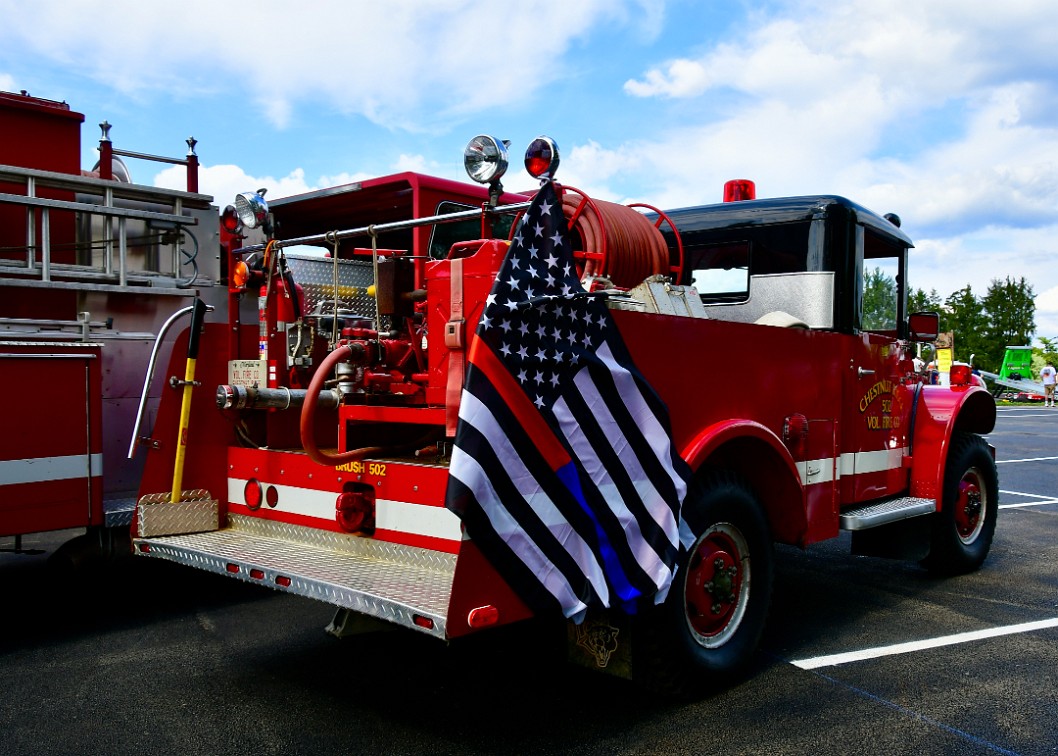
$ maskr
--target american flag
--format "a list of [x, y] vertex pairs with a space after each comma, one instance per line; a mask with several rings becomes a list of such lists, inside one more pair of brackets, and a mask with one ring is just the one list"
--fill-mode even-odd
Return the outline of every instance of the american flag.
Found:
[[577, 276], [566, 222], [553, 184], [546, 181], [524, 215], [486, 303], [469, 353], [445, 505], [461, 517], [468, 533], [513, 588], [535, 609], [559, 607], [565, 616], [580, 621], [588, 607], [618, 606], [632, 613], [643, 601], [663, 601], [672, 579], [679, 550], [680, 507], [687, 490], [689, 468], [673, 448], [667, 410], [632, 363], [604, 301], [584, 290]]

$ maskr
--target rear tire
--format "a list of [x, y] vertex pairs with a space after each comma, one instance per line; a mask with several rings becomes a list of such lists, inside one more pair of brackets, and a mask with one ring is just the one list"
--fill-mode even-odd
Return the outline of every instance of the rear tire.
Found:
[[929, 554], [922, 564], [932, 572], [941, 575], [963, 574], [978, 569], [987, 557], [993, 538], [997, 520], [998, 488], [998, 477], [994, 460], [985, 441], [978, 436], [966, 433], [954, 435], [945, 470], [942, 509], [934, 517]]
[[696, 536], [695, 544], [680, 557], [678, 569], [665, 603], [646, 612], [637, 621], [635, 661], [635, 677], [654, 690], [678, 695], [697, 688], [726, 686], [742, 675], [752, 661], [767, 617], [773, 580], [773, 549], [769, 528], [760, 504], [747, 485], [732, 473], [713, 473], [688, 495], [684, 508], [684, 518]]

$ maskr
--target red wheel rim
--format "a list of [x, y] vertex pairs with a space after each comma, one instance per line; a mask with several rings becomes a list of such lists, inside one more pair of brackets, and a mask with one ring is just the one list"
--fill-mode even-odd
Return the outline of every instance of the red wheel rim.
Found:
[[974, 468], [970, 468], [963, 476], [959, 483], [954, 512], [955, 524], [959, 537], [965, 544], [970, 544], [976, 540], [984, 525], [987, 503], [980, 473]]
[[707, 530], [696, 542], [690, 556], [684, 583], [684, 607], [689, 628], [697, 642], [706, 647], [717, 647], [728, 641], [740, 624], [748, 601], [750, 584], [749, 553], [748, 546], [740, 531], [729, 523], [718, 523]]

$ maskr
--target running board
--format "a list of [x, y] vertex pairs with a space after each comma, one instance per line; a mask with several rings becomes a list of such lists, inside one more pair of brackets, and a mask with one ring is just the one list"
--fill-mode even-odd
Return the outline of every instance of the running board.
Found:
[[932, 499], [907, 497], [901, 497], [841, 512], [839, 520], [841, 529], [852, 531], [864, 530], [910, 518], [931, 514], [936, 511], [936, 501]]
[[247, 517], [228, 515], [228, 528], [209, 532], [133, 539], [136, 554], [156, 557], [315, 599], [444, 639], [457, 555]]

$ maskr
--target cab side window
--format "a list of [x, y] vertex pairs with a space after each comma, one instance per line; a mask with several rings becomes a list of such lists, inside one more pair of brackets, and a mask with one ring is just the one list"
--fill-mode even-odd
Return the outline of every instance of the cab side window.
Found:
[[868, 228], [863, 230], [863, 249], [861, 329], [896, 336], [902, 312], [902, 264], [905, 249]]

